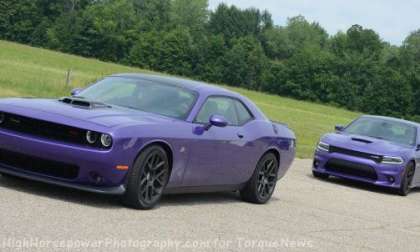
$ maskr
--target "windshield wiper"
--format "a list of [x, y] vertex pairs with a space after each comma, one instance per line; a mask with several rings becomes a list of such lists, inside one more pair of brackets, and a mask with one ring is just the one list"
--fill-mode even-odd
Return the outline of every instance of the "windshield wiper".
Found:
[[130, 109], [144, 112], [144, 111], [136, 107], [127, 105], [116, 105], [119, 107], [126, 108]]

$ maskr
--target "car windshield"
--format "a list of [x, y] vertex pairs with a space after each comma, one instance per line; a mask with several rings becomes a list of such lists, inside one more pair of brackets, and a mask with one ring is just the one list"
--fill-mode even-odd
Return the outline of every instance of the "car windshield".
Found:
[[189, 113], [196, 100], [196, 93], [192, 91], [173, 85], [168, 85], [146, 80], [132, 78], [110, 77], [96, 83], [79, 93], [77, 97], [91, 101], [99, 102], [138, 110], [153, 113], [179, 119], [185, 119]]
[[416, 136], [417, 132], [416, 127], [411, 125], [407, 123], [384, 119], [379, 118], [361, 117], [349, 125], [344, 131], [345, 133], [358, 135], [371, 137], [389, 141], [394, 143], [413, 146], [416, 142]]

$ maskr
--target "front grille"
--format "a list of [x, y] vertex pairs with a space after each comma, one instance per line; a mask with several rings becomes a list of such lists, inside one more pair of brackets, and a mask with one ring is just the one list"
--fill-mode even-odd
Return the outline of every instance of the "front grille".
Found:
[[44, 159], [23, 154], [2, 149], [0, 149], [0, 164], [12, 167], [16, 169], [45, 175], [60, 178], [69, 179], [73, 179], [77, 178], [79, 172], [79, 168], [78, 166], [55, 161]]
[[379, 155], [372, 154], [356, 151], [339, 147], [334, 146], [330, 146], [329, 152], [332, 153], [338, 153], [347, 155], [352, 156], [359, 157], [375, 161], [375, 162], [379, 163], [382, 161], [383, 157]]
[[79, 144], [86, 145], [85, 134], [86, 131], [78, 128], [45, 121], [22, 116], [8, 113], [4, 113], [4, 122], [0, 124], [0, 128], [31, 135], [55, 140], [66, 142]]
[[344, 160], [334, 159], [330, 159], [325, 166], [325, 170], [338, 173], [357, 177], [366, 178], [372, 180], [377, 180], [377, 175], [375, 169], [370, 166]]

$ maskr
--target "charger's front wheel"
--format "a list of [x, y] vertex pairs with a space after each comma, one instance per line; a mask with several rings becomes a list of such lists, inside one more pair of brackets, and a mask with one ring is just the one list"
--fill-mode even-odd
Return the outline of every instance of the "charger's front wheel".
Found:
[[407, 196], [409, 193], [411, 188], [410, 188], [415, 172], [415, 164], [412, 162], [410, 162], [405, 169], [402, 179], [400, 187], [397, 192], [399, 195], [403, 196]]

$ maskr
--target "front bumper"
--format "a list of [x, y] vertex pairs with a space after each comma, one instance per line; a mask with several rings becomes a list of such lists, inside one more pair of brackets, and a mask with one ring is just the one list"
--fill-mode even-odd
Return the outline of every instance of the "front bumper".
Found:
[[[394, 188], [399, 188], [401, 183], [402, 177], [406, 164], [396, 165], [381, 164], [371, 160], [353, 156], [350, 156], [338, 153], [331, 153], [320, 151], [316, 151], [312, 169], [317, 172], [343, 178], [365, 182], [376, 185]], [[335, 161], [339, 161], [348, 164], [348, 166], [336, 167], [341, 169], [335, 169], [331, 163]], [[351, 172], [349, 167], [354, 165], [356, 172], [352, 170]], [[370, 175], [375, 172], [375, 177]], [[361, 169], [358, 174], [357, 169]]]
[[86, 185], [75, 184], [67, 182], [60, 181], [34, 175], [27, 173], [17, 172], [9, 168], [5, 168], [0, 166], [0, 173], [12, 175], [18, 177], [35, 181], [49, 184], [64, 187], [70, 188], [83, 191], [101, 194], [114, 195], [120, 195], [124, 194], [126, 190], [124, 185], [113, 187], [98, 187]]
[[5, 130], [0, 130], [0, 148], [4, 150], [54, 162], [58, 162], [70, 164], [79, 167], [76, 176], [69, 178], [59, 177], [30, 170], [23, 169], [23, 167], [15, 167], [7, 162], [3, 162], [0, 158], [0, 172], [6, 174], [55, 185], [86, 191], [97, 193], [118, 195], [125, 193], [125, 188], [124, 184], [127, 171], [121, 171], [114, 168], [118, 165], [126, 165], [118, 161], [123, 160], [128, 160], [123, 151], [119, 151], [114, 147], [109, 150], [99, 150], [87, 147], [79, 146], [48, 140], [26, 135], [22, 135], [17, 133]]

